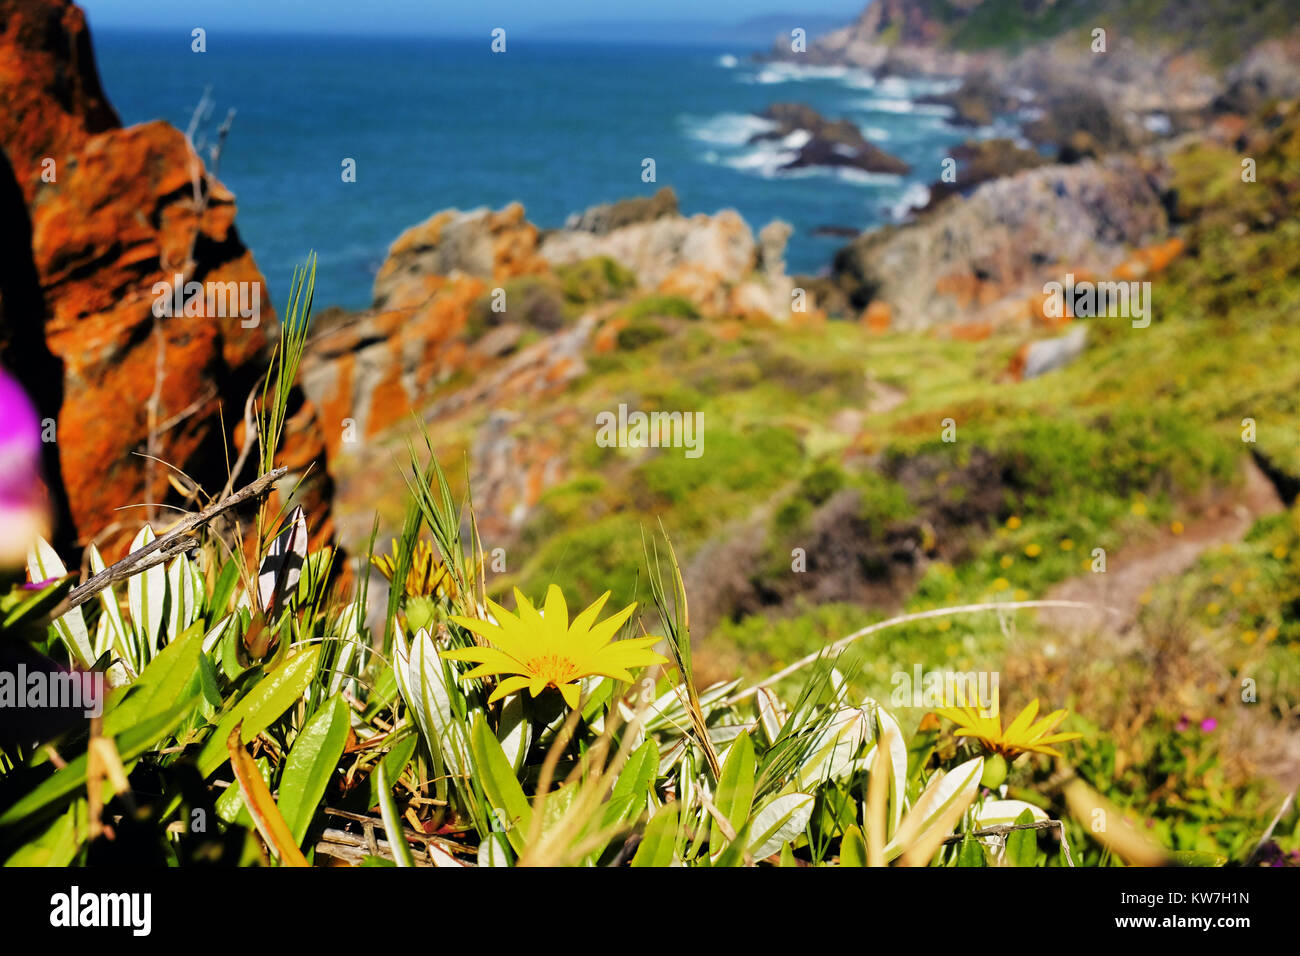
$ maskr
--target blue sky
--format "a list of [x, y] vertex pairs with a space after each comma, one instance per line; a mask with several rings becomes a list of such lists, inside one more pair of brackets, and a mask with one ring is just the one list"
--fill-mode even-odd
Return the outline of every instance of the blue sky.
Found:
[[201, 26], [208, 30], [389, 33], [407, 35], [476, 35], [498, 26], [524, 33], [565, 23], [623, 24], [681, 22], [738, 23], [753, 17], [790, 13], [795, 21], [801, 13], [851, 21], [866, 4], [866, 0], [821, 0], [810, 10], [808, 0], [653, 0], [643, 3], [620, 0], [446, 0], [185, 0], [78, 0], [89, 16], [92, 29], [119, 28], [170, 30]]

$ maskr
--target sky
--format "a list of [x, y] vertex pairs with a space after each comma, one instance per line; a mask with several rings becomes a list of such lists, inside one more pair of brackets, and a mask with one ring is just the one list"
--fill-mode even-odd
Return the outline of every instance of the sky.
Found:
[[359, 33], [440, 36], [465, 36], [489, 33], [495, 26], [524, 33], [536, 30], [550, 31], [564, 23], [632, 24], [648, 22], [682, 22], [737, 23], [767, 14], [814, 13], [820, 18], [837, 17], [847, 22], [858, 15], [868, 0], [820, 0], [810, 12], [808, 0], [617, 0], [452, 0], [185, 0], [78, 0], [89, 16], [92, 29], [173, 29], [240, 30], [262, 32]]

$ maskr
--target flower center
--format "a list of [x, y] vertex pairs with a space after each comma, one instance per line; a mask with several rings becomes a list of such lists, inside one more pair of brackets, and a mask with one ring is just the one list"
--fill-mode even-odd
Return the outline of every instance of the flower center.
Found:
[[548, 685], [555, 686], [569, 681], [576, 668], [573, 662], [566, 657], [554, 654], [546, 654], [531, 659], [526, 662], [528, 669], [537, 676], [545, 679]]

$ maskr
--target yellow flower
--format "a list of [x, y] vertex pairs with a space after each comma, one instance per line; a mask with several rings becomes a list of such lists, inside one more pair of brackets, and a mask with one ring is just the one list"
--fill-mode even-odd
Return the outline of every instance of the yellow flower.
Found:
[[1000, 560], [1000, 566], [1004, 569], [1010, 568], [1014, 562], [1014, 559], [1009, 555], [1003, 555]]
[[1015, 530], [1021, 526], [1021, 519], [1017, 516], [1013, 515], [1006, 520], [1005, 527], [1010, 530]]
[[1031, 558], [1035, 558], [1041, 554], [1041, 546], [1036, 543], [1031, 542], [1025, 546], [1024, 553]]
[[1138, 516], [1144, 516], [1147, 512], [1147, 507], [1144, 501], [1138, 500], [1139, 501], [1134, 501], [1131, 507], [1131, 514]]
[[1180, 535], [1184, 532], [1185, 528], [1181, 521], [1175, 520], [1170, 524], [1170, 531], [1175, 535]]
[[[455, 597], [456, 587], [448, 568], [428, 541], [421, 539], [416, 543], [412, 556], [411, 565], [404, 584], [404, 591], [408, 597]], [[392, 554], [374, 558], [374, 565], [391, 582], [396, 572], [398, 543], [392, 540]]]
[[1069, 538], [1064, 538], [1060, 543], [1061, 550], [1066, 551], [1072, 550], [1074, 546], [1073, 540]]
[[447, 659], [475, 662], [479, 665], [461, 676], [465, 679], [507, 674], [490, 697], [488, 703], [527, 687], [534, 698], [547, 686], [558, 688], [569, 708], [578, 708], [580, 679], [594, 674], [622, 681], [632, 681], [631, 669], [668, 662], [666, 658], [650, 649], [660, 638], [647, 637], [613, 641], [614, 636], [635, 609], [635, 602], [596, 625], [595, 620], [611, 593], [607, 592], [570, 622], [565, 597], [554, 583], [548, 589], [544, 608], [540, 611], [516, 588], [517, 616], [489, 599], [488, 608], [497, 623], [454, 615], [453, 621], [491, 642], [492, 646], [476, 646], [440, 652]]
[[986, 750], [1012, 760], [1021, 754], [1030, 752], [1058, 756], [1062, 755], [1050, 745], [1080, 738], [1082, 733], [1051, 733], [1069, 713], [1066, 709], [1056, 710], [1034, 724], [1040, 706], [1036, 698], [1003, 730], [1000, 717], [983, 717], [978, 707], [961, 707], [936, 709], [936, 713], [959, 725], [954, 735], [972, 737], [979, 741]]
[[1010, 583], [1005, 577], [1000, 577], [995, 579], [992, 586], [995, 591], [999, 591], [1007, 589], [1010, 587]]
[[1275, 559], [1281, 560], [1287, 557], [1288, 549], [1283, 545], [1279, 544], [1273, 549], [1272, 554]]

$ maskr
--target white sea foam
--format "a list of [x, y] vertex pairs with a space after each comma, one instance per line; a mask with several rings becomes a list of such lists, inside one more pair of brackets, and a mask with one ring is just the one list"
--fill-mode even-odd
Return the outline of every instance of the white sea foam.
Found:
[[734, 55], [728, 54], [724, 54], [718, 58], [717, 65], [726, 69], [732, 69], [736, 67], [739, 61]]
[[947, 119], [954, 115], [953, 109], [945, 104], [919, 103], [904, 97], [871, 97], [854, 101], [851, 105], [854, 109], [863, 111], [938, 117]]
[[892, 204], [889, 211], [892, 219], [897, 222], [904, 220], [916, 209], [923, 207], [930, 199], [930, 188], [925, 184], [913, 182], [909, 184], [898, 199]]
[[809, 142], [812, 138], [811, 132], [804, 129], [796, 129], [784, 137], [779, 141], [782, 147], [793, 150], [799, 150]]
[[797, 153], [782, 148], [778, 142], [765, 141], [742, 153], [721, 159], [722, 164], [735, 169], [770, 179], [775, 178], [782, 172], [782, 167], [790, 163], [797, 157]]
[[748, 143], [752, 136], [775, 128], [777, 124], [769, 120], [750, 114], [726, 112], [707, 118], [683, 117], [679, 120], [689, 136], [698, 141], [719, 146], [742, 146]]

